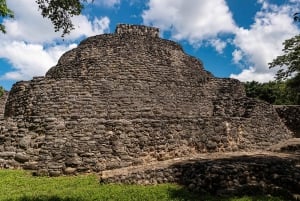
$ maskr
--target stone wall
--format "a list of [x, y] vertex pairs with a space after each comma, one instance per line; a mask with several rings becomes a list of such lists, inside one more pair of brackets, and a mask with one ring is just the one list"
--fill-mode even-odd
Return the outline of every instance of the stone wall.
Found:
[[299, 191], [300, 187], [300, 177], [299, 158], [290, 158], [285, 156], [255, 155], [237, 155], [236, 156], [216, 158], [215, 155], [203, 157], [179, 162], [174, 162], [170, 164], [147, 167], [124, 170], [118, 170], [118, 172], [110, 171], [103, 172], [100, 179], [100, 183], [114, 183], [137, 184], [142, 184], [146, 185], [150, 184], [169, 183], [178, 183], [193, 191], [199, 192], [203, 195], [207, 194], [218, 195], [254, 195], [256, 196], [262, 194], [281, 196], [293, 200], [300, 197]]
[[123, 35], [124, 34], [136, 35], [143, 36], [158, 37], [159, 35], [159, 29], [157, 28], [144, 26], [138, 25], [120, 24], [119, 24], [116, 29], [115, 32], [117, 34]]
[[135, 34], [136, 32], [155, 33], [156, 29], [144, 27], [119, 25], [115, 34], [104, 34], [88, 38], [80, 43], [78, 47], [65, 53], [59, 60], [57, 65], [49, 70], [44, 77], [36, 77], [29, 81], [15, 83], [9, 95], [5, 110], [5, 121], [0, 121], [0, 167], [20, 167], [36, 171], [39, 174], [60, 175], [71, 168], [73, 172], [94, 172], [142, 164], [150, 161], [163, 160], [198, 153], [264, 149], [292, 136], [281, 121], [273, 107], [261, 101], [247, 98], [242, 84], [237, 80], [216, 78], [204, 69], [201, 61], [184, 53], [180, 45], [172, 41], [166, 40], [146, 34]]
[[295, 137], [300, 138], [300, 105], [284, 105], [282, 106], [279, 105], [275, 106], [276, 110], [281, 118], [282, 118], [286, 126], [294, 133]]
[[1, 120], [4, 116], [4, 113], [6, 101], [8, 96], [8, 92], [6, 91], [5, 90], [3, 94], [0, 98], [0, 118]]

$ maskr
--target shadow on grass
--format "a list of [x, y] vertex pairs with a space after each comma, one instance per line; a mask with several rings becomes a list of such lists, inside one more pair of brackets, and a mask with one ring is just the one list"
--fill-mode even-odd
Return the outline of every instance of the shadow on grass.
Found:
[[[40, 196], [25, 196], [18, 199], [15, 201], [86, 201], [86, 199], [70, 197], [68, 198], [69, 197], [65, 198], [62, 198], [58, 196], [50, 196], [42, 195]], [[9, 199], [5, 201], [10, 201], [10, 199]]]
[[[226, 196], [228, 197], [220, 196], [215, 196], [207, 194], [202, 194], [198, 192], [192, 192], [187, 189], [188, 188], [183, 187], [182, 188], [176, 189], [171, 189], [173, 188], [168, 189], [169, 198], [166, 200], [173, 201], [171, 200], [178, 201], [281, 201], [288, 200], [282, 198], [266, 196], [260, 195], [262, 196], [248, 196], [244, 197], [240, 196]], [[89, 198], [85, 197], [86, 198], [80, 197], [65, 197], [53, 196], [41, 195], [38, 195], [34, 196], [27, 196], [21, 197], [17, 199], [8, 199], [4, 201], [89, 201]], [[123, 201], [123, 200], [117, 197], [113, 198], [114, 197], [108, 198], [109, 197], [101, 199], [98, 200], [101, 201]], [[150, 201], [154, 201], [150, 199], [142, 199], [145, 201], [149, 200]], [[158, 200], [160, 199], [156, 199], [154, 200]]]
[[176, 189], [168, 189], [168, 193], [169, 193], [171, 199], [182, 200], [187, 201], [189, 201], [204, 200], [200, 198], [203, 198], [207, 196], [204, 196], [199, 193], [194, 192], [190, 192], [188, 189], [183, 187], [184, 188]]

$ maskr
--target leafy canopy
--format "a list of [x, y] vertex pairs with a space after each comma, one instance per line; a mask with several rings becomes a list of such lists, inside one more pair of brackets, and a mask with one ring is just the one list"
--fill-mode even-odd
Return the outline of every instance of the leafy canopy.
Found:
[[290, 90], [289, 85], [288, 87], [289, 81], [290, 80], [286, 81], [271, 81], [267, 83], [261, 83], [254, 81], [244, 83], [246, 94], [249, 97], [255, 98], [266, 101], [267, 102], [271, 104], [280, 105], [295, 105], [300, 104], [300, 96], [297, 96], [297, 92], [293, 91], [295, 90]]
[[[295, 95], [298, 100], [300, 99], [300, 34], [297, 35], [287, 40], [283, 43], [284, 46], [283, 51], [283, 55], [277, 56], [269, 65], [270, 68], [279, 67], [281, 68], [277, 71], [276, 78], [276, 79], [280, 81], [283, 80], [287, 80], [287, 88]], [[295, 13], [294, 16], [294, 21], [296, 22], [300, 22], [300, 13]], [[299, 105], [299, 100], [298, 103]]]
[[[14, 17], [14, 15], [12, 11], [7, 7], [6, 0], [0, 0], [0, 17], [3, 18], [7, 17], [12, 18]], [[5, 28], [5, 26], [4, 25], [0, 23], [0, 32], [5, 33], [6, 33]]]
[[[54, 27], [55, 32], [62, 30], [62, 38], [65, 34], [69, 34], [72, 29], [73, 31], [74, 27], [74, 26], [71, 19], [73, 16], [80, 15], [84, 7], [84, 3], [88, 2], [88, 0], [35, 0], [38, 5], [41, 12], [41, 15], [45, 18], [49, 18], [51, 21]], [[4, 18], [8, 17], [12, 18], [14, 16], [12, 11], [8, 8], [6, 4], [6, 0], [0, 0], [0, 17]], [[4, 33], [6, 33], [4, 24], [0, 24], [0, 31]], [[90, 1], [93, 2], [93, 0]]]
[[300, 71], [300, 34], [286, 40], [283, 44], [284, 46], [283, 50], [284, 54], [275, 58], [270, 64], [269, 62], [269, 67], [272, 68], [279, 66], [280, 68], [276, 74], [276, 78], [279, 80], [286, 79], [290, 77], [295, 74], [298, 74]]
[[71, 20], [72, 17], [76, 15], [80, 15], [81, 12], [84, 7], [82, 3], [88, 1], [86, 0], [81, 1], [79, 0], [36, 0], [36, 2], [39, 6], [40, 11], [41, 9], [41, 14], [45, 19], [45, 17], [50, 19], [54, 26], [55, 33], [56, 32], [60, 30], [62, 30], [63, 31], [62, 36], [63, 36], [70, 33], [70, 31], [74, 29], [74, 26]]

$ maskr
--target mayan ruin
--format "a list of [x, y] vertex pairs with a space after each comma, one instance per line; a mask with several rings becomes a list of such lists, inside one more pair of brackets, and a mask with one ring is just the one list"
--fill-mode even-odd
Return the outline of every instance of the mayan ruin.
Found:
[[[198, 154], [213, 154], [232, 152], [250, 152], [265, 151], [272, 146], [294, 137], [292, 132], [288, 129], [272, 105], [262, 101], [246, 97], [243, 85], [240, 81], [228, 78], [217, 78], [207, 71], [200, 60], [186, 54], [180, 45], [175, 42], [160, 38], [158, 28], [135, 25], [119, 24], [114, 33], [98, 35], [85, 39], [75, 48], [65, 53], [59, 60], [56, 66], [52, 67], [43, 77], [35, 77], [31, 80], [17, 82], [9, 93], [2, 97], [0, 125], [0, 168], [20, 168], [32, 171], [36, 175], [59, 176], [57, 175], [110, 171], [144, 165], [154, 162], [163, 162]], [[299, 188], [299, 170], [291, 164], [293, 168], [295, 189]], [[132, 174], [131, 179], [138, 183], [151, 183], [151, 181]], [[167, 171], [171, 176], [174, 172], [187, 168], [183, 165], [179, 167], [168, 166]], [[235, 173], [243, 172], [248, 168], [255, 174], [256, 169], [245, 164]], [[201, 163], [207, 163], [206, 167], [215, 166], [206, 161], [192, 164], [194, 168], [202, 169]], [[111, 182], [120, 180], [108, 176], [103, 181]], [[231, 160], [220, 161], [230, 169]], [[275, 159], [269, 165], [274, 167], [274, 163], [282, 163], [281, 159]], [[156, 170], [151, 170], [152, 177], [161, 174]], [[261, 158], [257, 158], [258, 163], [263, 163]], [[173, 177], [169, 177], [171, 182], [177, 179]], [[159, 183], [164, 181], [155, 180]]]

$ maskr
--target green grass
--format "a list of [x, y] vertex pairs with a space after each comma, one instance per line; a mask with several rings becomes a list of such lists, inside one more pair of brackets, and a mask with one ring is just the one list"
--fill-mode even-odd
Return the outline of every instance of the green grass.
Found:
[[171, 184], [167, 184], [152, 186], [130, 185], [103, 185], [99, 183], [96, 177], [92, 175], [76, 176], [48, 177], [33, 177], [27, 172], [19, 170], [0, 170], [0, 201], [101, 201], [156, 201], [177, 201], [184, 200], [189, 201], [202, 200], [215, 201], [219, 200], [228, 201], [278, 201], [282, 199], [267, 197], [253, 197], [231, 198], [222, 199], [214, 197], [205, 197], [192, 193], [177, 185]]

